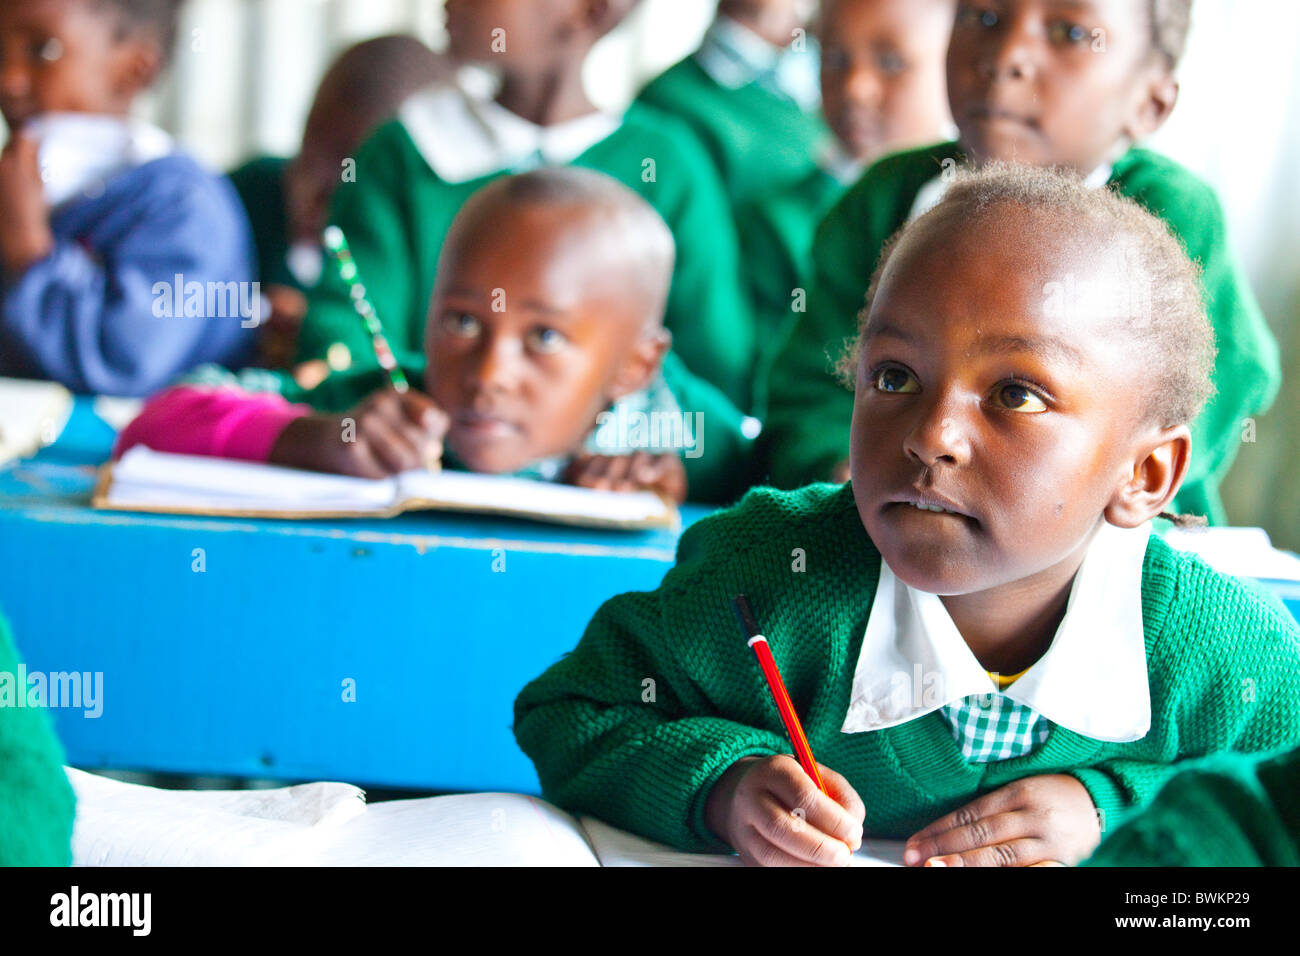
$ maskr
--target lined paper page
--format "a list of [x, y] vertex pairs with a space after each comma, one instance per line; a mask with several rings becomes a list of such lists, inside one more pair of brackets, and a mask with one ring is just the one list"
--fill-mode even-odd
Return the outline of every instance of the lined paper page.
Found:
[[427, 471], [410, 471], [397, 477], [397, 493], [399, 500], [417, 500], [474, 510], [486, 510], [530, 516], [581, 517], [612, 524], [625, 523], [634, 524], [672, 517], [670, 510], [658, 496], [648, 492], [618, 492], [589, 489], [537, 480], [450, 471], [431, 473]]
[[483, 793], [383, 802], [370, 805], [364, 815], [326, 837], [314, 862], [331, 866], [597, 866], [599, 862], [573, 817], [544, 801], [526, 795], [502, 793]]
[[[580, 822], [602, 865], [606, 867], [640, 867], [663, 866], [697, 867], [742, 866], [739, 857], [733, 854], [698, 854], [686, 853], [615, 828], [595, 818], [583, 816]], [[881, 867], [902, 866], [904, 841], [864, 840], [862, 848], [852, 856], [851, 867]]]
[[251, 511], [381, 511], [394, 505], [395, 484], [392, 479], [372, 480], [286, 468], [278, 466], [200, 456], [165, 454], [138, 445], [127, 452], [115, 466], [107, 498], [111, 506], [210, 508], [216, 510], [236, 508]]

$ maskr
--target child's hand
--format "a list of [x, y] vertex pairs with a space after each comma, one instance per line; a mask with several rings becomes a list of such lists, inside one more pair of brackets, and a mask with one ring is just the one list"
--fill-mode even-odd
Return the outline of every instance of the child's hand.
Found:
[[1059, 863], [1072, 865], [1087, 857], [1100, 841], [1100, 827], [1095, 806], [1086, 788], [1074, 777], [1060, 774], [1034, 776], [1015, 781], [975, 800], [922, 829], [907, 841], [904, 861], [909, 865], [978, 866], [1020, 866]]
[[449, 416], [426, 395], [412, 390], [403, 395], [390, 388], [374, 393], [346, 415], [311, 415], [293, 421], [276, 440], [270, 456], [271, 463], [374, 479], [383, 478], [403, 471], [436, 465], [441, 460], [443, 439], [448, 429]]
[[715, 785], [706, 803], [706, 820], [711, 829], [731, 845], [747, 865], [784, 866], [848, 866], [852, 851], [860, 848], [865, 808], [859, 796], [839, 773], [818, 764], [823, 780], [834, 799], [823, 794], [792, 755], [780, 755], [766, 758], [744, 758], [732, 766]]
[[850, 480], [851, 476], [850, 464], [850, 460], [846, 458], [837, 463], [833, 468], [829, 480], [834, 483], [838, 484], [842, 484]]
[[50, 227], [39, 163], [39, 145], [37, 141], [15, 132], [0, 154], [0, 261], [7, 276], [19, 276], [29, 267], [49, 255], [55, 245]]
[[610, 456], [580, 454], [571, 463], [565, 475], [565, 482], [579, 486], [603, 490], [624, 491], [637, 491], [646, 490], [658, 493], [679, 504], [685, 501], [687, 493], [687, 481], [684, 467], [679, 456], [673, 453], [655, 455], [642, 450], [629, 455]]

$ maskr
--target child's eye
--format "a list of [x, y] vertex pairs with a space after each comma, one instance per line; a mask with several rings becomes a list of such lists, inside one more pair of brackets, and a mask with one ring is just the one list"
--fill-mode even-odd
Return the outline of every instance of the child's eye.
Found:
[[465, 337], [471, 337], [480, 333], [481, 323], [471, 315], [463, 313], [451, 313], [443, 318], [443, 327], [449, 334]]
[[1017, 384], [1010, 384], [999, 387], [997, 391], [997, 400], [1001, 407], [1007, 410], [1028, 413], [1047, 411], [1047, 405], [1033, 390], [1026, 386]]
[[901, 73], [906, 69], [906, 64], [901, 56], [893, 51], [882, 51], [877, 54], [877, 66], [885, 75], [896, 75]]
[[1051, 24], [1049, 31], [1051, 41], [1056, 44], [1075, 45], [1082, 43], [1090, 37], [1089, 31], [1080, 24], [1058, 21]]
[[873, 375], [873, 384], [878, 391], [897, 394], [910, 394], [920, 392], [919, 384], [911, 373], [899, 367], [891, 366], [876, 371]]
[[989, 29], [996, 27], [1000, 20], [996, 11], [989, 9], [982, 9], [971, 6], [963, 5], [958, 14], [958, 22], [964, 25], [977, 25]]
[[528, 347], [535, 351], [544, 354], [552, 354], [564, 348], [568, 341], [562, 333], [555, 329], [547, 327], [530, 330], [528, 337]]
[[838, 73], [844, 72], [849, 66], [850, 58], [842, 48], [837, 47], [823, 48], [822, 59], [822, 64], [829, 72]]

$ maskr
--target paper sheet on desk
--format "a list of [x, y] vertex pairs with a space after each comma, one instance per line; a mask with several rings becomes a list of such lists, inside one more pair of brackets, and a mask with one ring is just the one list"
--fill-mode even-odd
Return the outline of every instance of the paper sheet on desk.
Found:
[[104, 866], [281, 865], [307, 864], [314, 860], [323, 834], [366, 812], [363, 791], [353, 786], [329, 781], [272, 790], [211, 791], [195, 790], [165, 790], [127, 783], [70, 768], [65, 769], [78, 801], [73, 838], [74, 865]]
[[57, 439], [70, 416], [73, 406], [73, 397], [67, 389], [56, 383], [0, 378], [0, 464], [10, 460], [29, 456]]
[[[685, 853], [618, 829], [592, 817], [581, 817], [580, 823], [603, 867], [647, 867], [666, 866], [689, 867], [722, 867], [742, 865], [739, 857], [733, 854], [697, 854]], [[904, 841], [863, 840], [863, 847], [851, 857], [851, 867], [883, 867], [902, 866]]]
[[677, 527], [679, 520], [677, 509], [653, 493], [604, 491], [507, 476], [448, 471], [431, 473], [421, 468], [378, 481], [249, 462], [161, 453], [136, 445], [116, 463], [103, 468], [92, 502], [98, 508], [171, 513], [284, 518], [378, 516], [392, 516], [408, 510], [434, 510], [506, 515], [580, 526], [619, 528]]

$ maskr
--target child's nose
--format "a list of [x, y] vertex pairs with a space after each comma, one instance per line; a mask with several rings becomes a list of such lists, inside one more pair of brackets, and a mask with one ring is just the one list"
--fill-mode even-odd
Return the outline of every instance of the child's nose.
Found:
[[846, 99], [854, 103], [870, 107], [877, 107], [882, 97], [883, 85], [877, 71], [866, 64], [859, 64], [850, 68], [846, 75], [844, 87]]
[[965, 413], [956, 397], [942, 397], [926, 408], [918, 411], [918, 416], [904, 440], [904, 450], [907, 455], [927, 467], [945, 463], [961, 467], [970, 461], [969, 429]]
[[486, 337], [477, 353], [478, 362], [472, 362], [467, 370], [470, 385], [479, 391], [505, 391], [510, 389], [517, 377], [518, 354], [520, 350], [518, 344], [505, 337]]
[[1036, 47], [1039, 41], [1036, 31], [1025, 16], [1009, 16], [1002, 31], [990, 44], [982, 64], [989, 78], [1000, 80], [1022, 80], [1032, 78], [1035, 72]]

